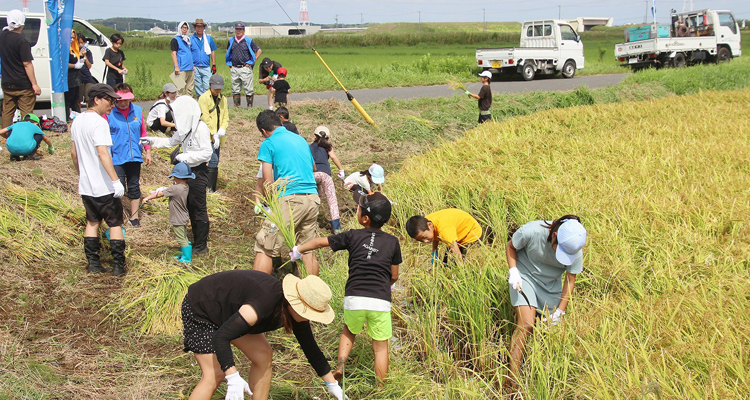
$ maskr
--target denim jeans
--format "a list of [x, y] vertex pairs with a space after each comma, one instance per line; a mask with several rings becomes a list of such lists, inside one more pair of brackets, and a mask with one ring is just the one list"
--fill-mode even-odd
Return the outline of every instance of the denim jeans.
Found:
[[197, 67], [196, 65], [195, 69], [194, 88], [197, 99], [205, 92], [209, 89], [209, 80], [211, 76], [211, 71], [210, 67]]
[[218, 149], [214, 148], [213, 153], [208, 163], [208, 167], [218, 167], [220, 155], [220, 148]]

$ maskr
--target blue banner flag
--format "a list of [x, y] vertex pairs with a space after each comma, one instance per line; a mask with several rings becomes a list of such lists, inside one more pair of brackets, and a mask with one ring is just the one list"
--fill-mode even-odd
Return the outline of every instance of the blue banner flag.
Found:
[[63, 93], [68, 91], [68, 82], [67, 82], [69, 58], [71, 34], [73, 24], [74, 4], [74, 0], [46, 0], [49, 48], [51, 81], [52, 93]]

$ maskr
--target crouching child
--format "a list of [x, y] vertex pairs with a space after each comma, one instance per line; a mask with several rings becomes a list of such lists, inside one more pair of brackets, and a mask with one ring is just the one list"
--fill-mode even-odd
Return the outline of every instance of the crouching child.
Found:
[[169, 197], [169, 221], [173, 226], [173, 230], [176, 240], [180, 247], [181, 253], [175, 256], [178, 261], [184, 263], [190, 263], [192, 260], [192, 247], [187, 237], [187, 225], [189, 220], [189, 216], [187, 208], [187, 197], [189, 192], [188, 179], [195, 179], [195, 175], [186, 163], [180, 162], [174, 166], [172, 173], [167, 177], [172, 177], [175, 184], [168, 188], [161, 187], [147, 197], [143, 199], [142, 203], [145, 204], [149, 201], [156, 198], [165, 197]]
[[340, 338], [337, 368], [333, 376], [338, 380], [343, 378], [344, 367], [355, 340], [355, 336], [365, 329], [371, 338], [375, 359], [375, 370], [379, 387], [385, 383], [389, 362], [388, 342], [392, 335], [391, 308], [391, 285], [397, 281], [402, 258], [399, 241], [396, 237], [382, 231], [381, 227], [389, 220], [391, 213], [391, 203], [383, 193], [366, 194], [359, 191], [353, 193], [354, 202], [358, 204], [357, 219], [364, 229], [350, 230], [324, 238], [316, 238], [293, 248], [290, 254], [292, 260], [300, 259], [304, 253], [323, 247], [329, 247], [334, 251], [345, 250], [349, 252], [348, 264], [349, 268], [349, 276], [345, 287], [344, 308], [344, 328]]

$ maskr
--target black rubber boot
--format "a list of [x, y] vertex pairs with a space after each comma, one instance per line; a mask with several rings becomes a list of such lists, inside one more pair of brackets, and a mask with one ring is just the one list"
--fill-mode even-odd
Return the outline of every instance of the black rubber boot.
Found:
[[209, 250], [207, 245], [207, 241], [209, 232], [209, 222], [196, 222], [193, 226], [193, 234], [194, 238], [193, 247], [193, 256], [204, 254], [208, 254]]
[[208, 183], [207, 187], [209, 192], [212, 193], [216, 192], [218, 176], [218, 167], [207, 167], [208, 179]]
[[254, 95], [247, 95], [246, 98], [247, 104], [247, 108], [249, 109], [253, 107]]
[[114, 263], [112, 273], [113, 276], [118, 277], [123, 275], [127, 272], [125, 266], [125, 240], [110, 240], [111, 253], [113, 257]]
[[233, 99], [234, 107], [238, 108], [241, 107], [241, 95], [233, 95]]
[[87, 273], [102, 273], [109, 272], [101, 265], [100, 258], [100, 241], [98, 237], [84, 237], [84, 248], [87, 260], [88, 260]]

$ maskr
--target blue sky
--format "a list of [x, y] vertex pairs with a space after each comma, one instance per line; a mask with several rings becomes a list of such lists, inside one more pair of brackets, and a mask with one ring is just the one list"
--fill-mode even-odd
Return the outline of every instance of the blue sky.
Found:
[[[378, 23], [387, 22], [418, 22], [421, 16], [422, 22], [458, 22], [481, 21], [521, 21], [526, 19], [557, 18], [559, 14], [564, 20], [581, 16], [600, 17], [613, 17], [616, 25], [631, 23], [642, 23], [651, 3], [644, 0], [561, 0], [534, 2], [526, 1], [434, 0], [308, 0], [309, 19], [314, 23], [334, 23], [338, 14], [338, 23], [357, 24], [361, 21]], [[144, 17], [175, 21], [202, 18], [207, 21], [221, 22], [235, 20], [285, 23], [289, 21], [275, 0], [76, 0], [75, 14], [86, 19], [120, 17]], [[750, 0], [692, 0], [696, 9], [707, 8], [732, 10], [737, 18], [750, 18]], [[657, 21], [667, 21], [671, 7], [682, 12], [683, 0], [657, 0]], [[277, 0], [295, 22], [298, 18], [300, 1]], [[21, 7], [21, 0], [0, 0], [0, 9], [5, 10]], [[42, 12], [42, 0], [32, 0], [29, 11]]]

